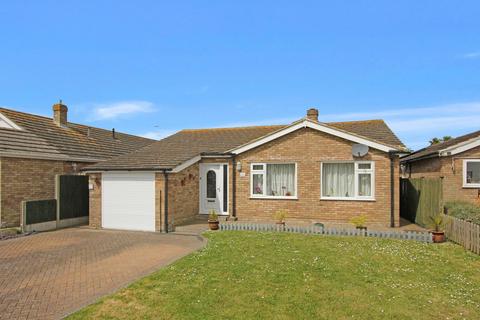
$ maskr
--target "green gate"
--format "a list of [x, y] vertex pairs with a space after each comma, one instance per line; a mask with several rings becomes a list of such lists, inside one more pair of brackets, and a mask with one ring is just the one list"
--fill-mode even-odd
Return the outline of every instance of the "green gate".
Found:
[[57, 196], [58, 202], [59, 220], [84, 217], [89, 216], [89, 201], [88, 176], [74, 175], [59, 175], [57, 178]]
[[442, 213], [443, 198], [442, 187], [442, 178], [416, 178], [414, 179], [401, 179], [400, 213], [402, 217], [423, 227], [431, 227], [431, 218], [441, 213]]

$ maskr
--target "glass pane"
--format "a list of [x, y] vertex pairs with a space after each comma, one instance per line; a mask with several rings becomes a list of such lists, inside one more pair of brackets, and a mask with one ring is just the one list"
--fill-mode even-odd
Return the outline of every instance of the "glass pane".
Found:
[[358, 190], [359, 196], [364, 196], [364, 197], [373, 195], [372, 194], [371, 189], [371, 174], [359, 174], [358, 177]]
[[207, 198], [216, 198], [216, 175], [215, 171], [211, 170], [207, 172], [207, 177], [206, 181], [207, 185]]
[[358, 166], [359, 169], [371, 169], [371, 164], [369, 163], [359, 163]]
[[263, 170], [263, 165], [253, 165], [252, 168], [252, 170]]
[[476, 184], [480, 184], [480, 162], [467, 162], [466, 175], [466, 182], [469, 183]]
[[267, 164], [267, 187], [266, 191], [268, 196], [295, 196], [295, 164]]
[[264, 185], [263, 178], [263, 174], [254, 174], [253, 177], [253, 194], [256, 195], [263, 195], [263, 183]]
[[323, 167], [322, 178], [322, 195], [325, 197], [354, 197], [354, 163], [324, 163], [322, 167]]

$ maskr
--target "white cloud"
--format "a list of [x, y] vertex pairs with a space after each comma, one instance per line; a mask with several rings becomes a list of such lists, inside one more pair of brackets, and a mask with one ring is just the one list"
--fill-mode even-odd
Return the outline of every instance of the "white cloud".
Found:
[[146, 101], [122, 101], [106, 104], [95, 104], [93, 107], [93, 114], [90, 119], [94, 121], [103, 120], [110, 120], [129, 115], [141, 113], [147, 113], [155, 111], [154, 104], [150, 102]]
[[147, 133], [140, 134], [140, 136], [151, 139], [158, 140], [159, 140], [168, 136], [176, 132], [176, 130], [154, 130], [156, 131], [145, 132]]
[[463, 55], [462, 54], [462, 58], [469, 59], [475, 59], [480, 58], [480, 51], [476, 51], [478, 52], [473, 52], [467, 53]]

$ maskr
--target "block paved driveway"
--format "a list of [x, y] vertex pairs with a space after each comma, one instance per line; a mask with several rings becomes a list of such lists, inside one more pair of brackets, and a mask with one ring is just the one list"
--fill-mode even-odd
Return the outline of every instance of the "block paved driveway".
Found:
[[15, 239], [0, 241], [0, 319], [58, 319], [94, 301], [103, 295], [110, 293], [143, 276], [187, 254], [204, 246], [206, 242], [200, 236], [186, 235], [100, 230], [93, 230], [86, 228], [71, 228], [52, 232], [43, 233]]

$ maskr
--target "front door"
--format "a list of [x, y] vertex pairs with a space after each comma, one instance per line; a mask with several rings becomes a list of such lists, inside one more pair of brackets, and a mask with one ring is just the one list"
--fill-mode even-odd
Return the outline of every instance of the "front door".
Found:
[[211, 210], [215, 210], [217, 214], [221, 215], [223, 214], [227, 214], [227, 180], [228, 170], [227, 164], [210, 164], [202, 163], [200, 166], [200, 214], [208, 214]]

